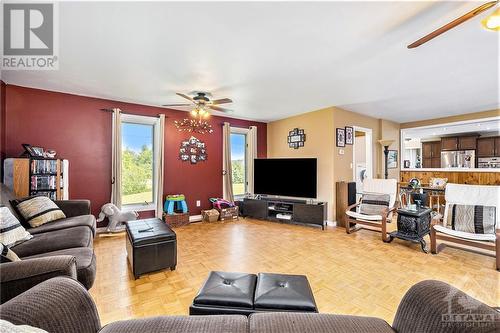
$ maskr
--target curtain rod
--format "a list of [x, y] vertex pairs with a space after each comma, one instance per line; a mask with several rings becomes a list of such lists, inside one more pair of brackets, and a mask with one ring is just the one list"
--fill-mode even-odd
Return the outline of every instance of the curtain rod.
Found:
[[[133, 115], [137, 116], [141, 116], [152, 117], [159, 118], [159, 115], [154, 116], [154, 115], [152, 116], [140, 114], [132, 113], [128, 112], [124, 112], [120, 110], [122, 114]], [[101, 111], [110, 112], [115, 112], [113, 111], [115, 110], [111, 109], [102, 108]], [[166, 114], [165, 117], [165, 118], [169, 118]]]

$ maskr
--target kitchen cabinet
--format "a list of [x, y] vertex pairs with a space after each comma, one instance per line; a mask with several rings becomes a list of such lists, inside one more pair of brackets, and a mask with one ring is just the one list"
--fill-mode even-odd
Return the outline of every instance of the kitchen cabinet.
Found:
[[495, 140], [495, 154], [493, 154], [497, 157], [500, 157], [500, 137], [496, 137]]
[[499, 142], [498, 141], [498, 138], [493, 137], [490, 137], [486, 138], [481, 138], [477, 139], [477, 156], [480, 157], [490, 157], [495, 156], [498, 151], [499, 149], [500, 151], [500, 144], [498, 144], [498, 148], [496, 149], [495, 145], [495, 141]]
[[458, 138], [458, 149], [461, 150], [475, 150], [476, 148], [476, 144], [477, 136], [464, 136]]
[[458, 150], [458, 138], [456, 137], [443, 137], [445, 138], [441, 138], [441, 150]]
[[422, 168], [439, 168], [441, 163], [441, 141], [435, 141], [433, 142], [426, 142], [422, 143]]

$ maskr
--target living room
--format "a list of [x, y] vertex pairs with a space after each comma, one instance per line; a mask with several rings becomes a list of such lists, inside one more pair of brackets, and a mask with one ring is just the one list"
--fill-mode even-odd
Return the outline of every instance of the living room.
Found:
[[1, 210], [0, 327], [9, 332], [31, 332], [22, 324], [50, 332], [493, 332], [499, 330], [500, 284], [500, 109], [498, 69], [498, 20], [500, 12], [497, 2], [202, 2], [45, 2], [38, 5], [19, 1], [2, 3], [4, 23], [0, 105]]

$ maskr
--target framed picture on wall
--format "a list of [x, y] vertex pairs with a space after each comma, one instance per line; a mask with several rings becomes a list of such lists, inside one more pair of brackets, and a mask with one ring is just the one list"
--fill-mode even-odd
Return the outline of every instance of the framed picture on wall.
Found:
[[388, 169], [392, 169], [397, 168], [397, 161], [398, 151], [396, 150], [389, 150], [388, 153], [388, 158], [387, 167]]
[[343, 128], [336, 128], [336, 146], [339, 147], [345, 147], [345, 129]]
[[354, 131], [353, 127], [347, 126], [345, 128], [345, 143], [349, 145], [353, 145], [353, 141]]

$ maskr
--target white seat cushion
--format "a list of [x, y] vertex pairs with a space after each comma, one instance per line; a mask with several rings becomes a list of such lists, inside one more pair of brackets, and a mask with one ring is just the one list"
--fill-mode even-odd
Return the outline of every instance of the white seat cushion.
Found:
[[347, 215], [356, 219], [366, 220], [371, 221], [380, 221], [382, 220], [382, 216], [378, 215], [366, 215], [356, 212], [350, 211], [346, 211], [346, 213]]
[[443, 226], [441, 225], [435, 225], [434, 228], [437, 231], [453, 236], [460, 238], [481, 241], [495, 241], [497, 235], [493, 234], [476, 234], [459, 231], [454, 230]]

